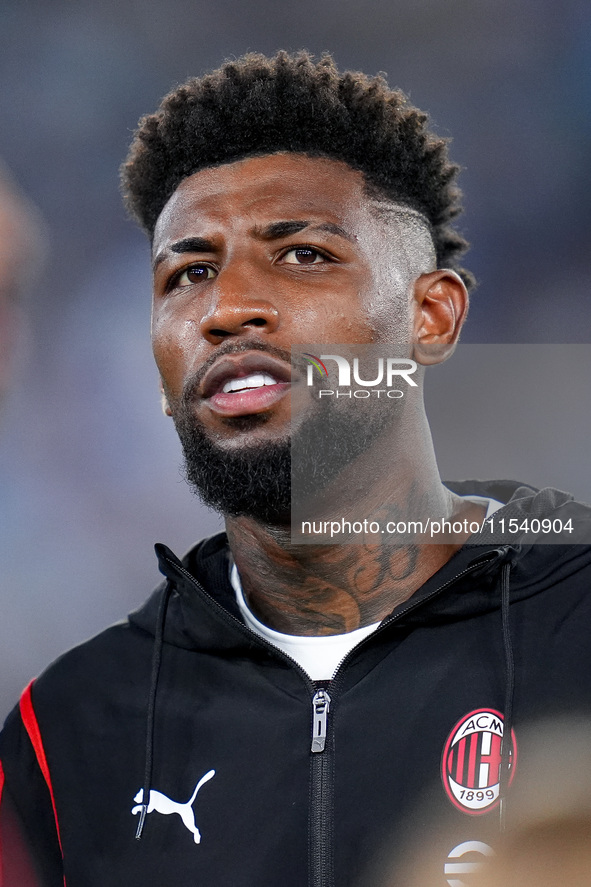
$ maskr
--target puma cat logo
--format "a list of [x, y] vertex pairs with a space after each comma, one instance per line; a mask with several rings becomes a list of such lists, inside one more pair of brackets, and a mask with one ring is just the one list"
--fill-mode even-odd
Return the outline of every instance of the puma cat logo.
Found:
[[[172, 800], [159, 791], [150, 790], [149, 801], [146, 813], [157, 812], [165, 815], [177, 813], [180, 817], [184, 825], [193, 835], [194, 842], [198, 844], [201, 840], [201, 834], [195, 822], [195, 817], [192, 806], [201, 787], [215, 775], [215, 770], [212, 769], [203, 776], [196, 785], [194, 790], [188, 801], [183, 803]], [[131, 810], [132, 814], [141, 814], [143, 807], [143, 788], [133, 797], [136, 804]]]

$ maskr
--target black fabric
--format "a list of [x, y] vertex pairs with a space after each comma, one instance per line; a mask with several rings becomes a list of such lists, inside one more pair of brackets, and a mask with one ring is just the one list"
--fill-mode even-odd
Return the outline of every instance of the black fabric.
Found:
[[0, 755], [5, 775], [5, 783], [0, 804], [0, 846], [2, 861], [1, 870], [3, 887], [24, 887], [41, 884], [45, 887], [63, 887], [62, 861], [49, 790], [38, 764], [31, 742], [22, 722], [17, 708], [8, 716], [0, 742]]
[[[591, 646], [587, 640], [591, 614], [591, 548], [581, 545], [539, 545], [516, 538], [514, 545], [479, 545], [472, 539], [410, 599], [396, 608], [375, 633], [350, 652], [329, 688], [331, 700], [326, 756], [319, 765], [311, 752], [312, 698], [315, 686], [294, 662], [250, 631], [239, 618], [229, 581], [227, 540], [222, 534], [200, 544], [180, 562], [165, 546], [158, 546], [159, 564], [170, 586], [154, 705], [151, 787], [176, 802], [187, 803], [198, 783], [210, 773], [190, 808], [201, 838], [199, 844], [179, 813], [147, 812], [141, 841], [134, 840], [139, 816], [131, 812], [144, 781], [146, 736], [157, 614], [164, 585], [132, 616], [58, 659], [34, 684], [33, 700], [51, 772], [64, 850], [64, 869], [68, 887], [200, 884], [240, 887], [332, 887], [355, 887], [386, 844], [402, 840], [402, 825], [431, 846], [437, 826], [424, 824], [444, 814], [456, 842], [478, 839], [499, 823], [498, 805], [478, 816], [456, 807], [449, 800], [441, 778], [442, 754], [451, 732], [466, 714], [483, 710], [502, 713], [507, 703], [507, 649], [501, 621], [501, 575], [510, 568], [508, 608], [514, 671], [512, 721], [517, 735], [532, 718], [568, 712], [591, 713]], [[59, 854], [48, 793], [16, 710], [0, 735], [0, 753], [9, 792], [16, 802], [50, 887], [58, 887]], [[560, 493], [539, 493], [514, 483], [511, 511], [538, 513], [541, 502], [553, 509], [572, 508], [588, 519], [588, 511]], [[309, 859], [310, 832], [320, 822], [334, 875], [324, 877], [322, 861]], [[469, 484], [462, 492], [499, 497], [499, 486]], [[504, 497], [510, 494], [508, 482], [501, 483]]]

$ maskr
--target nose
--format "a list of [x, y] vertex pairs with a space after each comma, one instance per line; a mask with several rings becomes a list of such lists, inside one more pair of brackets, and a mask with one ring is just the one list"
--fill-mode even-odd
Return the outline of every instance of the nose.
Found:
[[212, 300], [209, 309], [201, 321], [201, 333], [211, 344], [218, 344], [223, 340], [231, 336], [242, 336], [250, 334], [254, 331], [266, 333], [274, 332], [279, 324], [279, 312], [274, 302], [259, 291], [256, 285], [254, 275], [226, 270], [219, 273], [215, 286], [210, 289]]

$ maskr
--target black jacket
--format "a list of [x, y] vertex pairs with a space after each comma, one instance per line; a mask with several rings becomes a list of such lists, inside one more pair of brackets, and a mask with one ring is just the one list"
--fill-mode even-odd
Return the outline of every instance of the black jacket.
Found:
[[[61, 657], [37, 679], [7, 720], [0, 739], [0, 757], [4, 774], [3, 806], [17, 818], [37, 860], [45, 885], [73, 887], [203, 885], [210, 887], [346, 887], [357, 884], [384, 845], [400, 839], [420, 800], [433, 813], [446, 814], [458, 843], [477, 839], [484, 824], [499, 820], [498, 796], [519, 773], [519, 728], [534, 717], [591, 709], [591, 547], [584, 545], [538, 545], [521, 532], [511, 541], [468, 544], [345, 658], [332, 682], [315, 686], [297, 665], [243, 625], [228, 580], [228, 544], [223, 534], [198, 544], [181, 563], [165, 546], [156, 546], [165, 581], [135, 614]], [[485, 483], [450, 484], [457, 492], [492, 496], [510, 503], [496, 515], [524, 519], [548, 516], [589, 528], [589, 510], [558, 491], [536, 491], [510, 482]], [[135, 838], [144, 797], [150, 797], [140, 841]], [[500, 743], [513, 727], [516, 743]], [[312, 752], [312, 731], [323, 750]]]

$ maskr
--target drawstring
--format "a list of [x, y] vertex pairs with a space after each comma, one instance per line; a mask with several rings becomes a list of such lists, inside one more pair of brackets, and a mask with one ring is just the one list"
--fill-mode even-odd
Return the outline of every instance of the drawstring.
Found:
[[510, 604], [509, 581], [511, 566], [511, 562], [506, 562], [502, 568], [500, 584], [501, 584], [501, 606], [502, 628], [505, 668], [505, 682], [504, 725], [501, 746], [501, 764], [499, 782], [500, 810], [499, 815], [500, 830], [504, 833], [506, 825], [506, 796], [509, 784], [511, 766], [512, 732], [512, 715], [514, 691], [514, 661], [510, 625], [509, 608]]
[[142, 836], [145, 820], [148, 811], [151, 788], [153, 762], [154, 728], [156, 695], [162, 657], [164, 627], [169, 599], [173, 586], [169, 580], [164, 588], [160, 602], [157, 617], [152, 656], [151, 679], [146, 724], [145, 753], [145, 763], [142, 802], [140, 816], [135, 837], [139, 841]]

